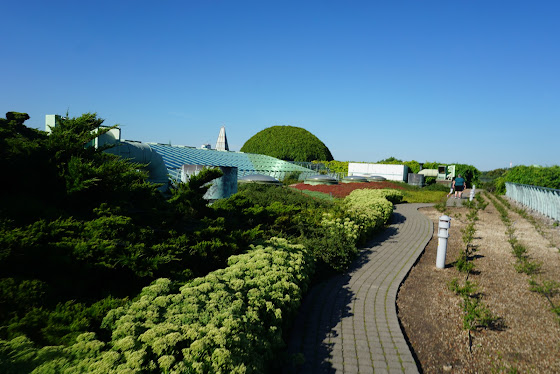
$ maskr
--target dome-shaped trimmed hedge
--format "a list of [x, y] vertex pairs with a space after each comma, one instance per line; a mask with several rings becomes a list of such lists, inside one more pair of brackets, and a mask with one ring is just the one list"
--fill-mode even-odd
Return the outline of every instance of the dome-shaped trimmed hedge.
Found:
[[261, 154], [270, 156], [287, 161], [297, 161], [310, 162], [315, 160], [322, 161], [332, 161], [333, 157], [330, 151], [323, 142], [310, 132], [302, 128], [291, 126], [272, 126], [259, 132], [246, 141], [240, 150], [241, 152]]

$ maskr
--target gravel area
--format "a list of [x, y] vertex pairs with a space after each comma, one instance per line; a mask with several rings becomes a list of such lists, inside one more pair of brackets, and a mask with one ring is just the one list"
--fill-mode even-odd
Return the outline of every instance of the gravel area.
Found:
[[[529, 291], [529, 275], [517, 272], [514, 267], [516, 260], [507, 241], [506, 228], [494, 206], [490, 203], [485, 210], [479, 212], [474, 243], [478, 249], [474, 260], [475, 270], [469, 277], [470, 281], [476, 282], [482, 301], [499, 320], [493, 328], [476, 330], [472, 335], [472, 348], [469, 350], [469, 336], [462, 326], [463, 316], [462, 299], [449, 289], [448, 284], [454, 278], [464, 281], [465, 275], [454, 268], [454, 262], [465, 247], [461, 237], [461, 230], [467, 223], [465, 207], [450, 207], [447, 212], [452, 218], [445, 269], [437, 269], [435, 265], [438, 242], [437, 233], [438, 218], [443, 215], [434, 208], [425, 208], [420, 210], [434, 221], [434, 236], [401, 287], [397, 299], [398, 313], [401, 324], [421, 371], [428, 373], [560, 373], [560, 322], [546, 298], [540, 294]], [[550, 280], [560, 282], [560, 253], [558, 247], [560, 229], [547, 220], [538, 218], [540, 230], [510, 210], [510, 218], [513, 222], [519, 241], [528, 249], [529, 259], [542, 264], [541, 271], [534, 276], [537, 281]], [[560, 296], [556, 295], [552, 300], [555, 305], [560, 305]]]

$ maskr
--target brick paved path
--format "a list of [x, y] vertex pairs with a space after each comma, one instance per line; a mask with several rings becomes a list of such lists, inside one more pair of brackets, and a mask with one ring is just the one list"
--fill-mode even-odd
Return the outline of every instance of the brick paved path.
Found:
[[283, 373], [417, 373], [418, 369], [401, 330], [396, 311], [396, 295], [402, 281], [433, 235], [433, 223], [416, 209], [429, 204], [398, 204], [394, 212], [391, 225], [381, 234], [368, 244], [347, 274], [336, 276], [312, 288], [304, 300], [299, 314], [295, 321], [287, 353], [304, 362], [298, 365], [286, 364]]

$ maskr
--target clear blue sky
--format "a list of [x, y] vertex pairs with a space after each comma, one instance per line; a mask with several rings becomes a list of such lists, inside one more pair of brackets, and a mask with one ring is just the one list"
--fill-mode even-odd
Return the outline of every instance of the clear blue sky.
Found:
[[514, 165], [556, 165], [560, 163], [560, 1], [495, 1], [489, 0], [389, 1], [219, 0], [177, 1], [19, 1], [2, 2], [0, 29], [0, 117], [10, 110], [29, 113], [28, 126], [44, 129], [45, 115], [96, 112], [108, 125], [121, 124], [123, 139], [197, 146], [207, 142], [214, 146], [221, 126], [225, 125], [231, 150], [239, 150], [246, 140], [262, 129], [279, 124], [303, 127], [324, 141], [336, 160], [376, 161], [392, 156], [405, 160], [469, 163], [484, 171]]

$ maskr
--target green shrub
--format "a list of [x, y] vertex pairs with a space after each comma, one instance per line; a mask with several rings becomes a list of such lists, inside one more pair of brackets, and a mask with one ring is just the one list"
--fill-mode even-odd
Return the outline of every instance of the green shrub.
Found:
[[[26, 116], [11, 114], [0, 125], [0, 152], [2, 164], [9, 162], [22, 166], [30, 162], [46, 173], [39, 194], [35, 185], [16, 190], [4, 183], [0, 215], [0, 372], [31, 372], [33, 367], [40, 366], [39, 372], [60, 372], [67, 369], [85, 372], [133, 369], [149, 372], [164, 372], [175, 365], [191, 365], [193, 370], [234, 372], [246, 368], [253, 370], [266, 366], [281, 344], [281, 330], [289, 321], [316, 266], [326, 272], [345, 270], [356, 255], [358, 246], [389, 219], [393, 206], [385, 197], [396, 203], [403, 199], [397, 191], [378, 191], [362, 197], [357, 193], [345, 203], [315, 199], [287, 188], [256, 185], [241, 186], [238, 194], [208, 206], [203, 198], [207, 183], [219, 175], [219, 171], [208, 168], [185, 184], [175, 187], [166, 198], [147, 179], [140, 166], [86, 146], [99, 132], [96, 128], [103, 122], [93, 114], [59, 120], [51, 136], [22, 126]], [[277, 241], [266, 248], [259, 246], [250, 249], [249, 243], [261, 243], [272, 236], [279, 236], [307, 246], [293, 246]], [[26, 177], [16, 168], [8, 167], [10, 177]], [[155, 282], [131, 302], [141, 289], [160, 277], [169, 280]], [[184, 317], [192, 308], [199, 308], [195, 316]], [[187, 336], [176, 341], [178, 332]], [[187, 294], [193, 297], [182, 303]], [[205, 277], [202, 282], [194, 277]]]
[[348, 175], [348, 169], [349, 161], [339, 161], [334, 160], [330, 161], [313, 161], [313, 163], [320, 163], [324, 164], [326, 168], [328, 168], [331, 172], [340, 174], [344, 176]]
[[299, 177], [300, 177], [301, 172], [296, 172], [294, 171], [285, 176], [282, 182], [285, 185], [290, 185], [300, 183]]
[[425, 191], [439, 191], [448, 193], [450, 188], [449, 186], [439, 183], [436, 183], [425, 186], [422, 190]]
[[495, 180], [495, 190], [497, 194], [505, 194], [505, 183], [508, 182], [556, 189], [560, 189], [560, 166], [556, 165], [551, 167], [529, 166], [517, 166], [510, 169], [501, 176]]
[[310, 162], [315, 160], [322, 161], [332, 161], [333, 159], [331, 152], [322, 141], [308, 131], [300, 127], [288, 126], [272, 126], [261, 131], [247, 140], [240, 150], [241, 152], [261, 154], [270, 156], [288, 161]]
[[402, 191], [394, 190], [378, 190], [363, 189], [352, 191], [343, 201], [352, 215], [350, 218], [362, 227], [366, 236], [370, 236], [375, 231], [381, 229], [386, 222], [388, 222], [393, 210], [393, 202], [397, 203], [401, 201], [403, 197]]
[[[236, 373], [253, 372], [266, 372], [273, 365], [275, 354], [283, 347], [282, 332], [298, 309], [303, 294], [308, 286], [313, 265], [313, 259], [303, 247], [291, 245], [281, 240], [273, 240], [266, 246], [257, 246], [246, 254], [231, 257], [227, 268], [213, 272], [202, 278], [195, 279], [183, 286], [178, 293], [172, 293], [170, 279], [160, 279], [144, 289], [137, 300], [128, 306], [115, 309], [104, 319], [104, 326], [112, 331], [111, 340], [108, 344], [96, 340], [91, 334], [82, 334], [74, 345], [65, 349], [51, 348], [51, 359], [46, 362], [36, 359], [40, 366], [36, 370], [40, 372], [58, 372], [62, 370], [89, 372], [138, 371], [146, 373], [183, 372], [203, 373], [212, 372]], [[10, 349], [22, 343], [21, 338], [16, 342], [1, 342], [0, 354], [18, 356]], [[27, 355], [36, 358], [44, 353], [44, 349], [34, 351], [30, 347]]]

